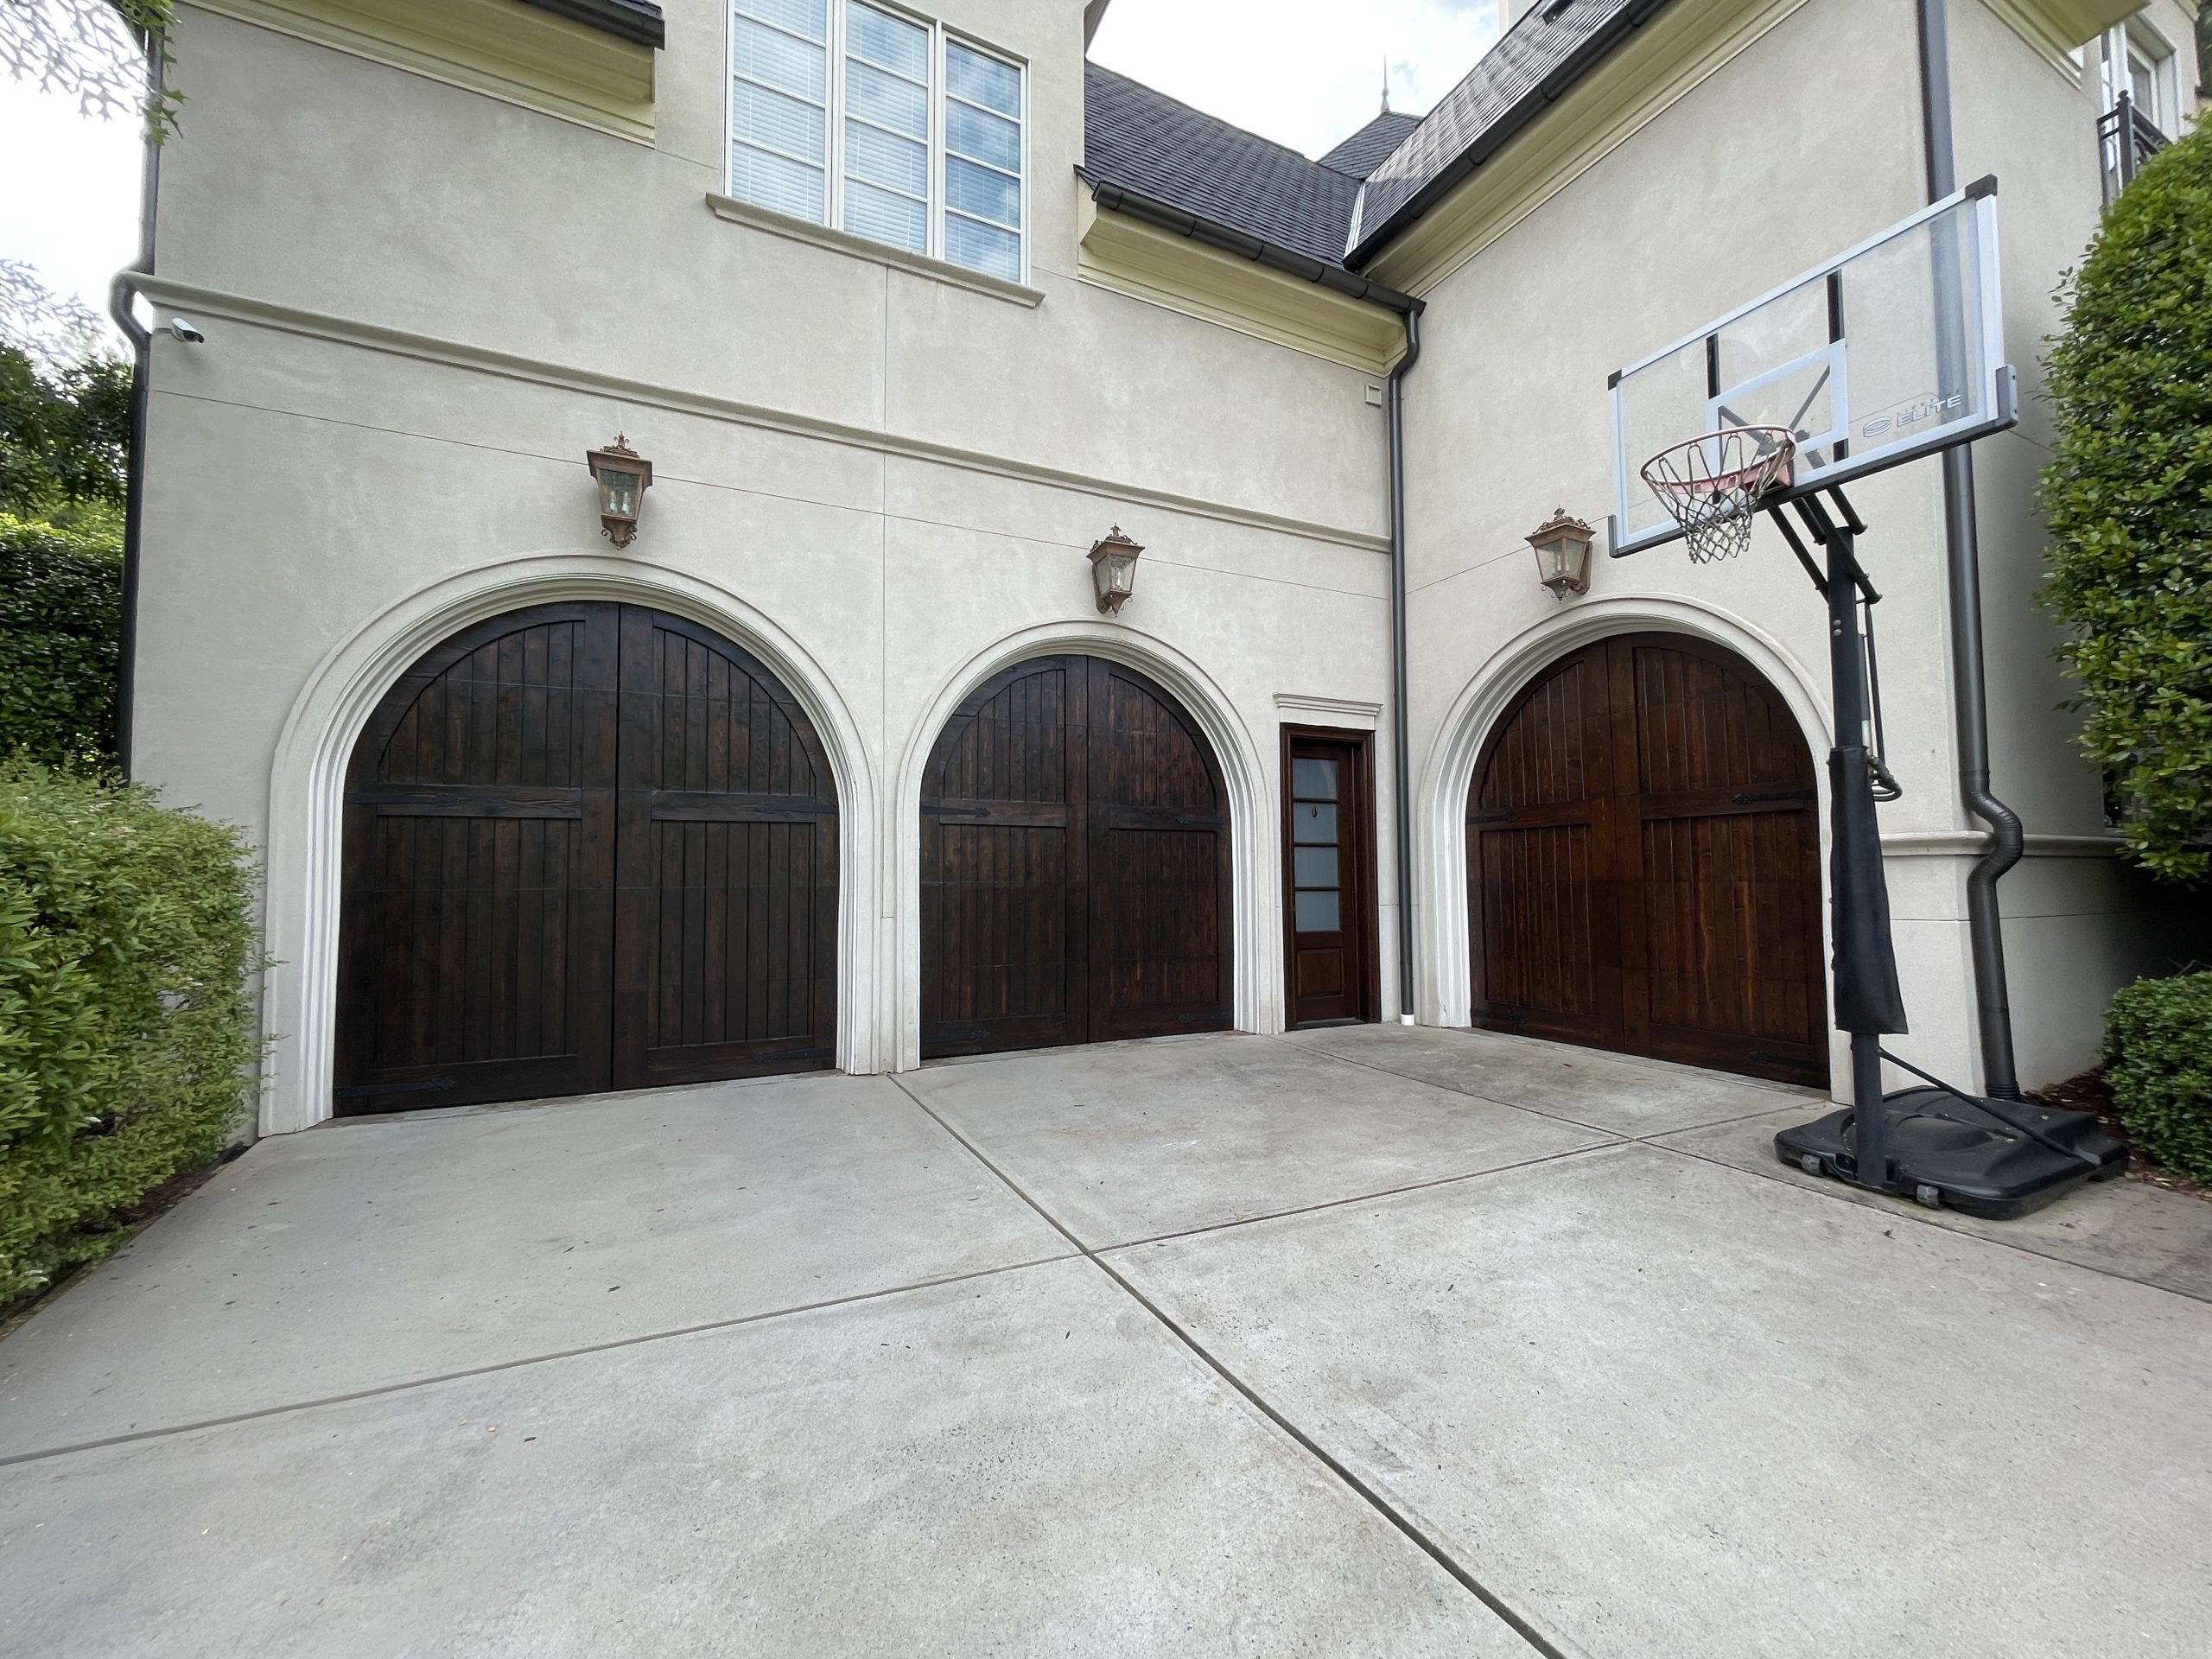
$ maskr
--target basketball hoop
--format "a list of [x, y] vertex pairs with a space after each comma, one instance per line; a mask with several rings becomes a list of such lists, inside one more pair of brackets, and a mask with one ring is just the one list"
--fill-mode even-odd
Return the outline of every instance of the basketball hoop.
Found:
[[1753, 522], [1763, 500], [1776, 489], [1789, 486], [1796, 442], [1793, 432], [1778, 426], [1743, 426], [1723, 429], [1667, 448], [1650, 458], [1640, 469], [1644, 482], [1681, 528], [1692, 562], [1704, 564], [1737, 556], [1749, 546]]

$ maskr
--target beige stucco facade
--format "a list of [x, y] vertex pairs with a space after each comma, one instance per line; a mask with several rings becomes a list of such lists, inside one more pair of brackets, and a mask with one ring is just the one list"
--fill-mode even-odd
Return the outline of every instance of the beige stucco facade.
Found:
[[[189, 117], [162, 158], [156, 307], [200, 326], [203, 346], [156, 334], [134, 724], [137, 773], [249, 830], [268, 849], [267, 1130], [300, 1128], [328, 1113], [340, 774], [368, 709], [417, 655], [470, 621], [550, 597], [634, 597], [715, 626], [779, 671], [830, 749], [842, 811], [838, 1064], [857, 1071], [917, 1065], [920, 767], [951, 709], [1000, 666], [1070, 645], [1141, 666], [1181, 699], [1210, 736], [1229, 782], [1234, 827], [1236, 1021], [1264, 1033], [1284, 1023], [1277, 728], [1284, 722], [1389, 729], [1392, 658], [1383, 378], [1394, 353], [1371, 319], [1222, 268], [1199, 284], [1108, 271], [1082, 187], [1084, 12], [1080, 0], [940, 0], [934, 15], [1027, 65], [1028, 245], [1024, 281], [997, 283], [731, 207], [723, 193], [725, 0], [671, 0], [647, 113], [584, 119], [290, 26], [346, 5], [184, 4], [175, 44]], [[1416, 1011], [1424, 1021], [1465, 1023], [1468, 988], [1459, 813], [1486, 722], [1542, 661], [1611, 629], [1675, 627], [1727, 643], [1766, 673], [1825, 750], [1826, 658], [1819, 604], [1776, 547], [1713, 571], [1661, 552], [1600, 567], [1591, 594], [1560, 605], [1534, 583], [1523, 536], [1556, 506], [1601, 518], [1610, 494], [1604, 389], [1609, 370], [1915, 208], [1924, 199], [1910, 0], [1693, 0], [1643, 95], [1508, 184], [1518, 194], [1453, 250], [1439, 238], [1376, 269], [1426, 300], [1424, 356], [1406, 383]], [[1980, 466], [1997, 787], [2028, 819], [2031, 858], [2004, 887], [2024, 1076], [2047, 1082], [2088, 1060], [2103, 990], [2164, 960], [2171, 923], [2112, 860], [2094, 779], [2069, 748], [2050, 628], [2029, 599], [2040, 554], [2028, 493], [2048, 435], [2032, 394], [2020, 429], [1985, 443]], [[1910, 792], [1884, 814], [1916, 1058], [1961, 1077], [1976, 1071], [1962, 884], [1979, 836], [1956, 798], [1937, 474], [1925, 466], [1868, 483], [1895, 765]], [[1961, 177], [2002, 175], [2012, 350], [2031, 392], [2053, 286], [2095, 227], [2095, 88], [1993, 6], [1953, 5]], [[624, 551], [602, 540], [582, 453], [620, 431], [655, 461], [643, 531]], [[1117, 618], [1096, 613], [1085, 550], [1116, 524], [1146, 545], [1136, 597]], [[1398, 1018], [1390, 745], [1378, 742], [1383, 1014]], [[2186, 9], [2161, 0], [2158, 26], [2185, 41]]]
[[[1816, 754], [1830, 742], [1825, 613], [1776, 532], [1763, 523], [1745, 559], [1700, 569], [1671, 548], [1596, 563], [1591, 594], [1560, 605], [1532, 582], [1521, 537], [1558, 506], [1601, 523], [1611, 500], [1607, 374], [1912, 212], [1926, 200], [1915, 0], [1776, 0], [1713, 8], [1734, 50], [1643, 124], [1582, 149], [1583, 171], [1532, 205], [1521, 180], [1498, 181], [1503, 230], [1485, 229], [1480, 174], [1459, 191], [1477, 250], [1452, 264], [1427, 245], [1385, 253], [1379, 273], [1426, 278], [1425, 355], [1408, 386], [1408, 489], [1417, 893], [1423, 1018], [1452, 1024], [1468, 1016], [1463, 803], [1487, 725], [1538, 664], [1601, 634], [1655, 626], [1704, 635], [1758, 665], [1798, 713]], [[2044, 549], [2031, 493], [2050, 438], [2038, 359], [2062, 318], [2051, 295], [2094, 233], [2100, 211], [2096, 73], [2022, 31], [2004, 8], [1951, 5], [1959, 179], [1999, 176], [2008, 355], [2022, 373], [2024, 419], [1976, 453], [1994, 788], [2026, 821], [2029, 855], [2001, 887], [2019, 1070], [2029, 1085], [2070, 1076], [2094, 1056], [2106, 994], [2140, 973], [2164, 970], [2200, 946], [2202, 921], [2113, 861], [2097, 777], [2073, 747], [2053, 626], [2034, 601]], [[1897, 1051], [1952, 1078], [1980, 1078], [1965, 882], [1987, 838], [1958, 795], [1941, 468], [1926, 462], [1869, 479], [1852, 494], [1872, 529], [1861, 553], [1880, 590], [1883, 678], [1891, 760], [1907, 794], [1881, 811], [1901, 975], [1914, 1028]], [[2190, 15], [2168, 3], [2145, 19], [2185, 43]], [[1683, 56], [1653, 42], [1651, 81]]]

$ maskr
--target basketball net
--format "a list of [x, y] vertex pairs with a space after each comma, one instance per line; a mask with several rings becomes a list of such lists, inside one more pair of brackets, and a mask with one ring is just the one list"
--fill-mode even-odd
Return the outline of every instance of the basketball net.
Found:
[[1643, 465], [1640, 474], [1656, 498], [1681, 525], [1692, 562], [1707, 563], [1737, 556], [1749, 546], [1756, 513], [1767, 495], [1790, 484], [1796, 436], [1785, 427], [1747, 426], [1724, 429], [1662, 449]]

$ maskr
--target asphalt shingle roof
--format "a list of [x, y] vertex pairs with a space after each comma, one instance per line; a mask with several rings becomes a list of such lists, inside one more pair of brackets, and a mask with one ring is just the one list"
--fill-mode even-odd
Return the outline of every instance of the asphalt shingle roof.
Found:
[[1363, 181], [1421, 124], [1421, 118], [1407, 113], [1386, 111], [1322, 156], [1319, 164]]
[[1317, 161], [1207, 115], [1095, 62], [1086, 62], [1085, 176], [1340, 269], [1357, 269], [1427, 207], [1485, 148], [1503, 142], [1527, 116], [1564, 92], [1566, 86], [1668, 0], [1552, 0], [1527, 12], [1426, 118], [1385, 112]]
[[1375, 168], [1364, 188], [1353, 236], [1360, 257], [1366, 257], [1400, 226], [1392, 223], [1517, 107], [1532, 97], [1624, 14], [1637, 14], [1626, 22], [1639, 22], [1668, 0], [1554, 0], [1525, 14], [1390, 156]]
[[1095, 184], [1111, 184], [1341, 269], [1354, 205], [1360, 188], [1357, 179], [1200, 111], [1096, 63], [1086, 63], [1084, 175]]

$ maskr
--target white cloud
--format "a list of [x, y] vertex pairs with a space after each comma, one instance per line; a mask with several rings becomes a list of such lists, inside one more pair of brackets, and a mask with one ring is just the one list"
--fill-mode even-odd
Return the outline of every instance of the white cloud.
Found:
[[1500, 0], [1114, 0], [1092, 47], [1096, 60], [1205, 111], [1315, 156], [1370, 121], [1379, 110], [1385, 61], [1389, 63], [1393, 109], [1423, 114], [1452, 87], [1498, 37]]

